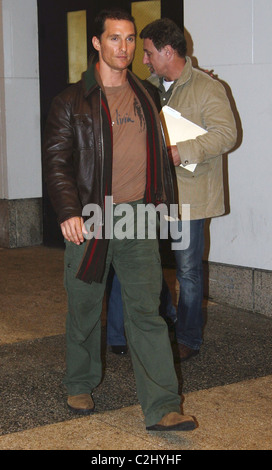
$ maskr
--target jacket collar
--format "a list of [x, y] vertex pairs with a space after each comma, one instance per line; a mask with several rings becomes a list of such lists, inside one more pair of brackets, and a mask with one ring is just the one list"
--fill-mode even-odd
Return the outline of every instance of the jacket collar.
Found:
[[[185, 84], [186, 82], [190, 80], [192, 73], [192, 62], [190, 57], [186, 55], [186, 62], [183, 70], [179, 78], [174, 82], [174, 86], [181, 86]], [[163, 85], [163, 77], [159, 77], [155, 75], [151, 75], [148, 79], [148, 81], [149, 81], [158, 88]]]
[[89, 68], [82, 74], [82, 81], [84, 89], [84, 96], [88, 96], [94, 88], [98, 86], [102, 87], [102, 83], [100, 83], [100, 79], [99, 74], [96, 68], [95, 64], [91, 64]]
[[185, 84], [186, 82], [190, 80], [192, 73], [192, 62], [190, 57], [186, 56], [186, 62], [183, 70], [179, 78], [176, 82], [176, 86], [180, 86]]
[[[103, 91], [104, 88], [99, 73], [95, 65], [96, 64], [91, 64], [91, 65], [82, 75], [82, 81], [84, 89], [84, 95], [87, 96], [91, 93], [94, 88], [98, 87], [102, 88]], [[134, 81], [135, 81], [136, 76], [129, 70], [127, 72], [127, 77], [129, 82]]]

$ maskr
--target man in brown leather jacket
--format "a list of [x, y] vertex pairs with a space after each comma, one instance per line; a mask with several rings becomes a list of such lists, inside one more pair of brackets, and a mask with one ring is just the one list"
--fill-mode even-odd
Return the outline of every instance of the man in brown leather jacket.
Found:
[[[66, 340], [67, 345], [65, 382], [68, 392], [68, 406], [75, 412], [88, 415], [95, 409], [91, 393], [100, 384], [102, 373], [100, 347], [102, 303], [107, 275], [111, 262], [122, 285], [125, 329], [135, 374], [138, 397], [143, 410], [147, 429], [158, 430], [193, 430], [197, 425], [192, 417], [181, 414], [177, 379], [166, 325], [158, 312], [162, 275], [157, 238], [137, 237], [138, 209], [141, 204], [155, 205], [161, 203], [171, 203], [171, 179], [166, 155], [163, 151], [163, 142], [157, 110], [141, 81], [127, 69], [134, 57], [136, 34], [134, 20], [128, 13], [119, 11], [104, 11], [97, 16], [95, 26], [96, 30], [91, 42], [98, 53], [98, 62], [90, 67], [80, 82], [61, 93], [53, 102], [46, 126], [44, 150], [44, 170], [49, 194], [57, 215], [66, 244], [65, 257], [65, 284], [68, 296], [68, 306]], [[93, 232], [89, 231], [82, 215], [88, 215], [89, 206], [99, 214], [99, 223], [90, 224]], [[123, 232], [119, 230], [123, 210], [127, 210], [126, 225], [128, 236], [122, 237]], [[108, 200], [113, 201], [110, 207], [111, 222], [108, 228]]]

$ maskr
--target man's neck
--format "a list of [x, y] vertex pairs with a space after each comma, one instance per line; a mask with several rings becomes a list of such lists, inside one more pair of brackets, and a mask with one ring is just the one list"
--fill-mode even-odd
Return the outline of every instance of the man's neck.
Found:
[[165, 74], [163, 78], [167, 81], [171, 81], [170, 82], [177, 80], [181, 75], [186, 63], [186, 59], [184, 58], [176, 58], [178, 59], [172, 61], [171, 64], [168, 65], [167, 73]]
[[107, 87], [115, 87], [123, 85], [127, 80], [127, 69], [121, 70], [123, 71], [111, 69], [107, 68], [109, 67], [104, 67], [103, 64], [99, 63], [98, 62], [97, 66], [103, 85]]

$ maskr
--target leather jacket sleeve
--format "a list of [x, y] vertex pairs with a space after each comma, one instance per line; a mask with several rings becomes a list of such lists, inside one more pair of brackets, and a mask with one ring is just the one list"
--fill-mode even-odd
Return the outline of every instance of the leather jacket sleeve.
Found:
[[71, 103], [68, 98], [63, 99], [60, 95], [53, 100], [46, 124], [44, 137], [43, 152], [43, 167], [44, 175], [50, 199], [57, 215], [58, 222], [60, 223], [74, 216], [81, 216], [82, 208], [78, 193], [73, 160], [73, 148], [74, 132], [71, 123]]

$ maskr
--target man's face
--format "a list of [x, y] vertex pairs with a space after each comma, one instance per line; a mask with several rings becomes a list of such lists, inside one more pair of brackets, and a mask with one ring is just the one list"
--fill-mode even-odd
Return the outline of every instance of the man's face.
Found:
[[152, 40], [145, 38], [143, 44], [144, 53], [143, 62], [146, 66], [147, 65], [151, 73], [155, 73], [159, 76], [167, 76], [167, 59], [166, 48], [162, 48], [159, 52], [154, 45]]
[[105, 22], [105, 29], [100, 39], [100, 40], [94, 36], [93, 41], [94, 48], [99, 51], [99, 60], [103, 65], [112, 70], [120, 71], [126, 69], [131, 63], [134, 57], [136, 42], [136, 38], [134, 24], [127, 20], [121, 20], [107, 19]]

